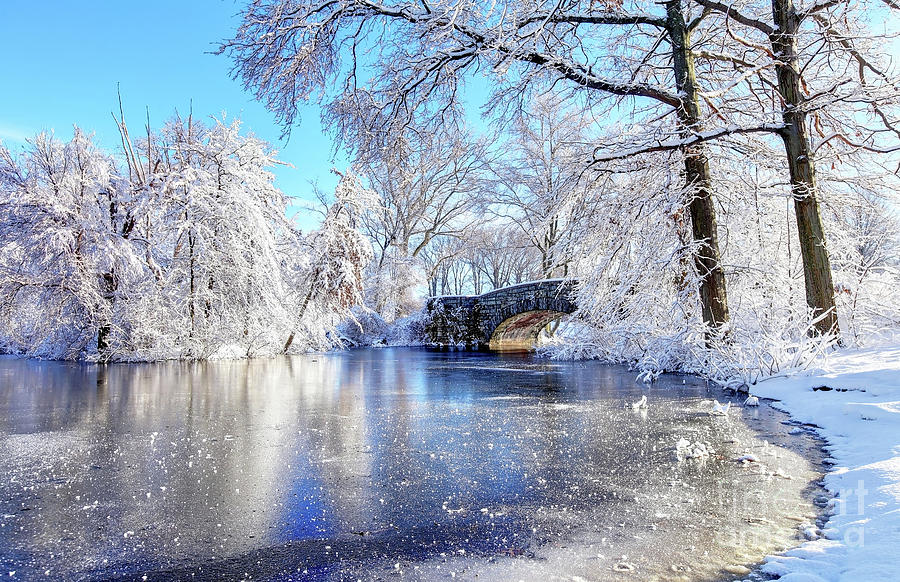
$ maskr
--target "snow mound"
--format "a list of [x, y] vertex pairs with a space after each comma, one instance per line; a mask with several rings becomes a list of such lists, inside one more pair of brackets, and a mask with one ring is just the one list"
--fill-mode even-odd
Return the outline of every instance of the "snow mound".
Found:
[[676, 444], [675, 454], [678, 460], [697, 459], [707, 458], [714, 454], [714, 450], [710, 443], [698, 441], [692, 442], [682, 437]]

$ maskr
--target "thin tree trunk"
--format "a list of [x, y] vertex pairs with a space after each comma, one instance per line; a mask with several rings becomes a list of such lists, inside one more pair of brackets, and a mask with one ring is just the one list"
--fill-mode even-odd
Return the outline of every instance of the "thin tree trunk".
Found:
[[295, 332], [291, 332], [284, 345], [283, 349], [281, 353], [286, 354], [288, 350], [291, 346], [295, 337]]
[[784, 100], [782, 115], [785, 127], [781, 134], [785, 147], [789, 170], [804, 273], [807, 305], [812, 309], [814, 318], [822, 318], [814, 324], [814, 333], [839, 335], [839, 330], [830, 262], [824, 234], [824, 230], [818, 206], [813, 154], [810, 147], [801, 81], [799, 70], [796, 37], [801, 21], [792, 0], [771, 0], [775, 29], [770, 38], [778, 63], [776, 67], [780, 94]]
[[195, 271], [194, 244], [193, 235], [188, 231], [189, 255], [189, 307], [190, 325], [189, 338], [193, 338], [195, 331]]
[[[720, 260], [717, 228], [710, 170], [705, 146], [697, 145], [685, 149], [685, 182], [691, 197], [688, 207], [691, 217], [693, 239], [698, 245], [694, 260], [700, 279], [699, 288], [703, 320], [709, 327], [707, 342], [714, 340], [729, 321], [729, 315], [725, 277]], [[673, 0], [666, 3], [667, 17], [667, 30], [671, 40], [677, 93], [681, 96], [682, 102], [678, 110], [678, 118], [686, 131], [701, 131], [701, 122], [694, 63], [690, 48], [690, 34], [685, 22], [680, 0]]]
[[[296, 321], [299, 322], [305, 313], [318, 281], [318, 275], [313, 280], [303, 302], [300, 307], [298, 316], [296, 317]], [[286, 354], [291, 346], [295, 338], [295, 332], [291, 332], [285, 343], [281, 353]]]
[[[115, 308], [115, 293], [118, 288], [118, 278], [114, 266], [110, 271], [102, 275], [103, 283], [102, 297], [110, 306], [111, 315]], [[97, 337], [97, 350], [102, 361], [107, 361], [111, 358], [110, 347], [111, 325], [108, 320], [99, 327]], [[121, 238], [128, 239], [136, 224], [134, 217], [128, 212], [124, 219], [120, 234]], [[110, 225], [112, 229], [116, 229], [118, 210], [118, 204], [113, 198], [113, 194], [108, 191]]]

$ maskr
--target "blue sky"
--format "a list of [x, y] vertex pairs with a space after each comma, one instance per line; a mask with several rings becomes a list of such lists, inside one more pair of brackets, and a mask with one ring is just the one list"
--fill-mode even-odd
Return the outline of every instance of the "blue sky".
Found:
[[[270, 113], [229, 77], [230, 60], [209, 53], [236, 28], [242, 3], [231, 0], [155, 0], [148, 2], [96, 0], [81, 2], [50, 0], [17, 1], [4, 0], [0, 13], [0, 51], [4, 63], [0, 93], [0, 141], [13, 152], [21, 149], [24, 140], [43, 130], [53, 130], [60, 139], [70, 139], [73, 123], [94, 134], [99, 145], [112, 152], [118, 148], [120, 138], [110, 113], [118, 110], [117, 83], [121, 89], [127, 122], [132, 132], [142, 132], [149, 106], [151, 126], [158, 128], [177, 110], [185, 115], [193, 105], [194, 116], [226, 115], [243, 119], [244, 128], [273, 144], [280, 151], [279, 158], [295, 167], [276, 169], [278, 186], [288, 195], [311, 199], [309, 180], [317, 180], [328, 191], [337, 183], [329, 169], [346, 167], [347, 161], [341, 154], [334, 160], [332, 140], [321, 132], [317, 105], [304, 107], [301, 126], [295, 127], [287, 144], [279, 139], [281, 130]], [[301, 225], [310, 226], [316, 219], [300, 219]]]

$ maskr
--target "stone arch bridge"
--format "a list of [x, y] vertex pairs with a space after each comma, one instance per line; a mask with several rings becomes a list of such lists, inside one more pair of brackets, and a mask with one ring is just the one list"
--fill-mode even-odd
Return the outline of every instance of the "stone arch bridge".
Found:
[[550, 279], [519, 284], [502, 288], [477, 296], [442, 296], [429, 298], [425, 306], [431, 318], [426, 332], [432, 344], [453, 345], [463, 344], [480, 347], [487, 346], [493, 349], [530, 347], [534, 345], [541, 331], [550, 323], [576, 310], [574, 295], [576, 281], [561, 279]]

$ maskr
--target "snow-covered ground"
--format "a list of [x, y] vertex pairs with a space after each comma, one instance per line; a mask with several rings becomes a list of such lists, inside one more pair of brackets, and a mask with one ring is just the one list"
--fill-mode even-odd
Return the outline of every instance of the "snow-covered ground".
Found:
[[795, 420], [813, 425], [827, 441], [833, 465], [825, 478], [826, 487], [834, 494], [834, 514], [828, 521], [821, 536], [781, 555], [768, 558], [763, 570], [788, 582], [900, 580], [900, 431], [900, 344], [887, 347], [839, 351], [832, 354], [816, 369], [810, 369], [791, 377], [771, 378], [754, 386], [752, 392], [759, 396], [779, 400], [776, 406], [790, 413]]

